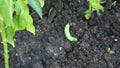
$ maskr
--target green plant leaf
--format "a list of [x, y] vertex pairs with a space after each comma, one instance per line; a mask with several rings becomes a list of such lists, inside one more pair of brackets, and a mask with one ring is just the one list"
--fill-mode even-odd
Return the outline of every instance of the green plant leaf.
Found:
[[14, 24], [15, 31], [16, 30], [24, 30], [26, 26], [27, 25], [25, 20], [24, 17], [25, 16], [17, 15], [16, 15], [13, 20]]
[[35, 36], [35, 28], [33, 24], [33, 20], [31, 16], [29, 15], [26, 17], [28, 18], [28, 22], [27, 25], [26, 30], [34, 34]]
[[3, 28], [2, 30], [3, 25], [2, 27], [3, 19], [1, 15], [0, 13], [0, 32], [2, 32]]
[[28, 0], [28, 4], [36, 11], [41, 18], [42, 18], [42, 8], [40, 4], [39, 0]]
[[28, 24], [30, 21], [33, 22], [33, 21], [30, 20], [29, 22], [29, 18], [30, 14], [29, 16], [29, 10], [26, 3], [25, 4], [24, 0], [18, 0], [16, 3], [15, 9], [16, 13], [16, 17], [15, 15], [13, 20], [14, 22], [14, 26], [16, 30], [23, 30], [28, 26], [26, 25], [30, 25]]
[[39, 0], [40, 2], [41, 7], [45, 6], [44, 5], [44, 0]]
[[91, 15], [92, 12], [89, 10], [88, 9], [85, 13], [85, 17], [87, 20], [90, 19]]
[[3, 18], [4, 22], [6, 27], [12, 25], [12, 12], [13, 14], [12, 6], [13, 2], [12, 4], [12, 0], [0, 0], [0, 13]]
[[[4, 49], [4, 56], [5, 68], [9, 68], [9, 60], [8, 49], [8, 45], [7, 43], [11, 44], [13, 48], [14, 46], [15, 48], [14, 38], [15, 32], [18, 30], [22, 30], [26, 29], [30, 32], [34, 34], [35, 34], [35, 27], [34, 27], [32, 18], [29, 13], [29, 9], [27, 5], [28, 1], [29, 0], [0, 0], [0, 32], [2, 40], [2, 42]], [[32, 2], [34, 2], [38, 3], [36, 1], [38, 0], [32, 0]], [[39, 8], [40, 7], [37, 7], [37, 11]], [[41, 17], [42, 15], [42, 11], [41, 12]], [[34, 3], [32, 4], [35, 5]], [[41, 10], [43, 9], [39, 9]]]
[[92, 12], [97, 11], [97, 14], [100, 15], [100, 11], [104, 12], [102, 11], [104, 11], [104, 7], [100, 4], [100, 0], [88, 0], [89, 5], [89, 9], [85, 11], [85, 17], [87, 20], [90, 19], [90, 18], [92, 14]]
[[5, 32], [6, 34], [6, 36], [7, 42], [11, 44], [13, 48], [14, 46], [15, 48], [14, 39], [13, 38], [15, 34], [15, 32], [14, 28], [10, 27], [7, 27]]
[[27, 4], [23, 1], [25, 0], [17, 0], [16, 4], [15, 2], [15, 7], [16, 15], [23, 14], [24, 15], [28, 15], [29, 14], [29, 10]]

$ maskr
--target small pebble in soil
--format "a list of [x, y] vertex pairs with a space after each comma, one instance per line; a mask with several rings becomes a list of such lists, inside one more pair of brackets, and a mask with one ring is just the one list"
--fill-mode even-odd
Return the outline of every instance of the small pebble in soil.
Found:
[[64, 55], [64, 52], [63, 47], [59, 47], [50, 45], [45, 48], [48, 54], [47, 55], [49, 56], [56, 57]]
[[57, 53], [54, 53], [54, 56], [57, 56]]
[[16, 53], [15, 56], [18, 56], [18, 53]]
[[64, 48], [60, 47], [59, 46], [59, 50], [62, 50]]
[[115, 38], [115, 36], [113, 35], [110, 37]]
[[112, 50], [108, 53], [112, 54], [116, 53]]
[[79, 3], [82, 1], [78, 0]]
[[117, 42], [119, 40], [115, 38], [114, 41]]
[[30, 60], [33, 58], [29, 57], [29, 61]]
[[112, 49], [111, 51], [111, 48], [107, 48], [108, 53], [110, 54], [114, 54], [115, 53]]

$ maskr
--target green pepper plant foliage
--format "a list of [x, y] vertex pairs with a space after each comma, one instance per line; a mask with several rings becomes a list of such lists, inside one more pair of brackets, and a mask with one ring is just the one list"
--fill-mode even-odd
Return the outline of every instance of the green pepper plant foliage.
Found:
[[42, 18], [42, 8], [44, 5], [44, 0], [28, 0], [28, 4], [36, 11], [41, 18]]
[[35, 28], [33, 24], [33, 20], [29, 12], [29, 9], [27, 5], [28, 4], [33, 7], [34, 10], [38, 13], [41, 18], [42, 18], [42, 8], [44, 4], [44, 0], [0, 0], [0, 33], [2, 40], [1, 44], [2, 43], [3, 44], [4, 52], [4, 56], [5, 68], [9, 68], [9, 62], [8, 47], [8, 43], [12, 45], [12, 47], [15, 47], [14, 38], [15, 32], [20, 30], [24, 30], [25, 29], [35, 35]]
[[102, 11], [104, 11], [104, 7], [100, 4], [100, 0], [88, 0], [89, 7], [88, 10], [85, 11], [85, 17], [87, 20], [90, 19], [90, 18], [92, 14], [92, 12], [97, 11], [97, 14], [100, 15], [100, 11], [104, 12]]

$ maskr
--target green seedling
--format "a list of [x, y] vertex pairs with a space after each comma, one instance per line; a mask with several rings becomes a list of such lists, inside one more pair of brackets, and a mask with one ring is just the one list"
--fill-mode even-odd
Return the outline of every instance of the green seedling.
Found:
[[68, 22], [65, 26], [64, 31], [65, 35], [68, 40], [72, 42], [76, 42], [78, 39], [72, 36], [71, 35], [69, 29], [70, 31], [70, 24]]
[[[37, 13], [41, 14], [40, 17], [42, 17], [42, 11], [41, 11], [37, 9], [41, 8], [41, 5], [39, 1], [38, 3], [37, 0], [32, 0], [34, 1], [30, 0], [0, 0], [0, 33], [2, 40], [1, 44], [2, 43], [3, 44], [4, 52], [4, 58], [5, 68], [9, 68], [9, 62], [8, 47], [8, 43], [12, 45], [13, 49], [15, 46], [14, 40], [14, 36], [16, 32], [16, 31], [23, 30], [25, 29], [35, 35], [35, 28], [33, 24], [33, 20], [29, 12], [29, 8], [28, 8], [27, 4], [30, 4], [31, 6], [39, 3], [40, 5], [36, 5], [36, 8], [33, 8], [40, 12]], [[14, 15], [12, 14], [17, 13]], [[29, 2], [31, 3], [28, 3]]]
[[115, 1], [111, 4], [115, 7], [117, 5], [117, 1]]
[[100, 11], [104, 12], [102, 11], [104, 11], [104, 7], [100, 4], [100, 0], [88, 0], [89, 5], [89, 9], [85, 11], [85, 17], [87, 20], [90, 19], [90, 18], [92, 14], [92, 12], [97, 11], [97, 14], [100, 15]]

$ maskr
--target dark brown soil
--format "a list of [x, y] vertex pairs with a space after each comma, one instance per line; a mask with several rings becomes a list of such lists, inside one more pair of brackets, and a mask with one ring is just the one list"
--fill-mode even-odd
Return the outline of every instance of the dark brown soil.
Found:
[[[9, 51], [10, 67], [13, 68], [120, 68], [120, 0], [115, 0], [117, 1], [117, 5], [115, 6], [111, 6], [107, 5], [109, 2], [104, 3], [105, 11], [99, 16], [95, 14], [97, 13], [93, 13], [91, 19], [87, 21], [84, 17], [84, 12], [87, 10], [88, 6], [87, 0], [46, 0], [45, 7], [44, 5], [43, 12], [43, 19], [40, 19], [38, 15], [32, 10], [30, 10], [32, 16], [34, 20], [34, 24], [36, 28], [36, 34], [35, 36], [30, 33], [26, 31], [20, 31], [16, 33], [15, 38], [16, 42], [16, 46], [17, 47], [13, 48], [9, 45]], [[65, 36], [63, 31], [65, 26], [68, 22], [72, 24], [70, 31], [72, 35], [78, 38], [78, 42], [71, 42], [67, 40]], [[0, 45], [0, 68], [4, 68], [3, 49], [3, 47], [1, 43]], [[108, 7], [110, 8], [108, 10], [107, 6]], [[110, 51], [108, 50], [110, 47]]]

